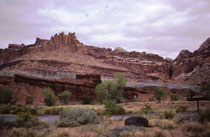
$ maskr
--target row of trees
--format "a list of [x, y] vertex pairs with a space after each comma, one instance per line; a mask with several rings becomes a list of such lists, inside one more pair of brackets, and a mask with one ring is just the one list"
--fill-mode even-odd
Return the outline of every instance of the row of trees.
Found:
[[[113, 80], [107, 80], [101, 83], [96, 86], [96, 94], [98, 98], [98, 101], [102, 103], [111, 101], [114, 103], [121, 103], [125, 101], [123, 97], [123, 88], [126, 84], [127, 81], [125, 77], [125, 74], [121, 73], [116, 73]], [[68, 104], [70, 99], [71, 93], [70, 91], [66, 90], [62, 92], [56, 96], [54, 91], [52, 89], [48, 88], [44, 88], [42, 91], [43, 94], [45, 99], [45, 104], [48, 106], [52, 106], [56, 104], [56, 103], [58, 99], [63, 104]], [[13, 93], [11, 90], [1, 89], [0, 87], [0, 104], [14, 104], [17, 102], [17, 98], [13, 98]], [[167, 97], [167, 92], [162, 88], [155, 88], [154, 91], [154, 98], [150, 100], [156, 100], [160, 102], [163, 100]], [[34, 100], [34, 96], [30, 94], [29, 93], [26, 97], [26, 104], [33, 104]], [[207, 95], [210, 95], [210, 83], [206, 83], [201, 86], [202, 88], [200, 89], [207, 91]], [[175, 101], [179, 100], [179, 96], [177, 93], [173, 93], [171, 94], [170, 95], [171, 101]], [[90, 103], [93, 99], [92, 97], [90, 98], [87, 97], [83, 100]]]
[[58, 97], [56, 96], [54, 91], [52, 89], [48, 88], [44, 88], [42, 91], [42, 92], [44, 96], [44, 100], [46, 105], [48, 106], [52, 106], [56, 105], [58, 99], [64, 104], [66, 105], [69, 104], [70, 96], [71, 96], [71, 92], [67, 90], [64, 91], [58, 94]]

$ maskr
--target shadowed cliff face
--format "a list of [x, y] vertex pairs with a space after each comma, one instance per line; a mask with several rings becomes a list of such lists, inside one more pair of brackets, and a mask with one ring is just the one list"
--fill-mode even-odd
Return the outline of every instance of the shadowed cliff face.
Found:
[[198, 83], [210, 81], [210, 38], [208, 38], [200, 47], [198, 50], [196, 50], [192, 53], [187, 50], [185, 50], [181, 51], [179, 55], [177, 57], [173, 62], [172, 67], [173, 65], [173, 76], [174, 80], [178, 80], [189, 81], [193, 83]]

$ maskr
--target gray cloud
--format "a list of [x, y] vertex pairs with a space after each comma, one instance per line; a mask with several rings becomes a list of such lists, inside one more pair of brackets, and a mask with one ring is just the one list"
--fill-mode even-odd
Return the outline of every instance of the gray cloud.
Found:
[[20, 0], [0, 0], [0, 48], [6, 48], [9, 43], [24, 43], [26, 44], [33, 43], [36, 37], [47, 38], [48, 40], [52, 34], [62, 32], [76, 32], [78, 39], [85, 44], [89, 45], [113, 48], [117, 46], [121, 46], [127, 50], [132, 51], [130, 50], [144, 51], [161, 55], [161, 56], [174, 58], [183, 48], [192, 51], [198, 48], [200, 44], [210, 36], [210, 14], [209, 10], [210, 4], [207, 0], [187, 0], [183, 1], [171, 0], [135, 0], [131, 1], [125, 0], [70, 0]]

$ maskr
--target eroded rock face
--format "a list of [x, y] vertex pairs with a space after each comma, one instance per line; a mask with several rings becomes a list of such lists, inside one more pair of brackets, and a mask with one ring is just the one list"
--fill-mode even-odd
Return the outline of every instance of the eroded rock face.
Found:
[[208, 38], [200, 47], [200, 48], [192, 53], [186, 50], [182, 51], [178, 56], [173, 62], [173, 76], [174, 80], [178, 80], [187, 81], [194, 83], [197, 83], [210, 81], [210, 65], [209, 67], [210, 59], [210, 38]]
[[[17, 45], [13, 44], [7, 49], [0, 50], [1, 55], [0, 56], [0, 70], [12, 70], [31, 71], [39, 69], [41, 71], [46, 71], [46, 73], [50, 71], [61, 72], [74, 72], [80, 74], [85, 74], [94, 73], [99, 74], [103, 77], [111, 77], [117, 72], [121, 72], [125, 73], [127, 77], [133, 80], [152, 79], [159, 79], [157, 80], [169, 79], [169, 71], [170, 63], [161, 57], [155, 54], [148, 54], [144, 52], [140, 53], [135, 51], [129, 52], [126, 51], [121, 48], [114, 50], [107, 48], [102, 48], [90, 46], [86, 46], [77, 40], [75, 33], [70, 33], [66, 35], [62, 32], [62, 33], [53, 35], [50, 40], [48, 40], [37, 38], [35, 43], [27, 46], [23, 45]], [[155, 74], [155, 78], [151, 74]], [[16, 62], [19, 61], [19, 63]]]
[[[66, 86], [74, 92], [73, 97], [77, 98], [83, 95], [93, 94], [93, 87], [89, 81], [93, 81], [93, 83], [99, 83], [100, 81], [98, 77], [91, 76], [91, 74], [95, 74], [99, 75], [103, 78], [112, 78], [115, 73], [120, 72], [125, 73], [127, 78], [131, 81], [141, 81], [145, 80], [164, 81], [172, 81], [197, 83], [201, 82], [210, 81], [210, 38], [205, 41], [200, 47], [200, 48], [192, 53], [186, 49], [182, 51], [175, 60], [165, 59], [155, 54], [147, 54], [146, 52], [126, 51], [121, 48], [114, 50], [107, 48], [102, 48], [85, 45], [78, 41], [74, 33], [70, 33], [66, 35], [62, 32], [53, 36], [49, 40], [37, 38], [34, 44], [27, 45], [21, 44], [10, 44], [7, 49], [0, 49], [0, 78], [1, 76], [0, 84], [13, 89], [20, 93], [36, 89], [38, 93], [41, 92], [42, 87], [49, 86], [58, 92], [66, 88]], [[133, 87], [127, 87], [126, 86], [124, 96], [133, 101], [133, 97], [137, 95], [138, 89], [133, 89]], [[29, 77], [21, 78], [18, 77], [17, 72], [23, 72], [23, 74], [27, 72], [27, 76], [37, 78], [30, 80], [25, 80]], [[69, 87], [62, 82], [70, 83], [65, 79], [74, 79], [71, 87]], [[145, 92], [152, 92], [153, 88], [148, 87], [143, 90]], [[15, 77], [15, 83], [10, 81]], [[11, 77], [8, 80], [5, 76]]]

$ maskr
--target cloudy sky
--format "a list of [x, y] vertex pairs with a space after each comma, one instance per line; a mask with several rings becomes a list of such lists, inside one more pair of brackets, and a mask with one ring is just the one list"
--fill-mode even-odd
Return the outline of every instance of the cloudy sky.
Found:
[[115, 48], [113, 47], [120, 47], [130, 51], [134, 50], [142, 52], [153, 53], [158, 54], [164, 57], [168, 57], [175, 58], [182, 49], [186, 49], [193, 51], [199, 47], [210, 35], [210, 0], [0, 0], [0, 48], [6, 48], [9, 43], [22, 43], [27, 44], [34, 43], [36, 37], [48, 39], [53, 35], [62, 31], [66, 33], [71, 32], [75, 32], [79, 40], [85, 44], [94, 46]]

